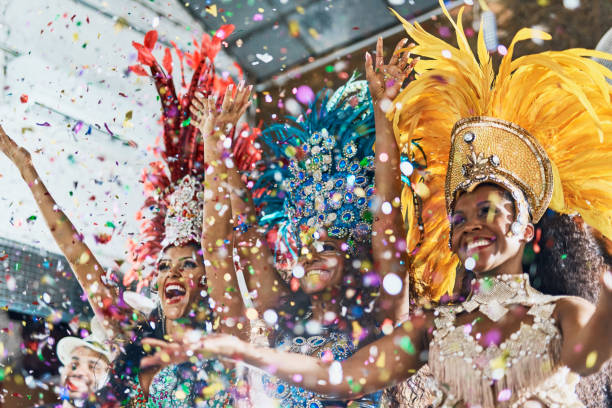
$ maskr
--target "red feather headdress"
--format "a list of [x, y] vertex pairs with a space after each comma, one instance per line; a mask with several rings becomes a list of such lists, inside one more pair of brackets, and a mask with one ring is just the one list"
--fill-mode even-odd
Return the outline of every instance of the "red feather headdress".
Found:
[[[230, 76], [225, 79], [215, 74], [213, 62], [221, 47], [222, 42], [234, 31], [234, 25], [224, 25], [218, 29], [213, 37], [204, 33], [200, 44], [194, 40], [196, 50], [191, 53], [181, 51], [174, 42], [171, 42], [178, 57], [181, 71], [181, 86], [188, 89], [184, 96], [176, 91], [173, 80], [172, 54], [169, 48], [165, 48], [161, 66], [152, 53], [159, 36], [155, 30], [150, 31], [145, 35], [144, 44], [132, 42], [138, 53], [138, 64], [128, 68], [137, 75], [149, 76], [154, 80], [162, 105], [162, 116], [164, 149], [161, 154], [164, 161], [152, 162], [143, 172], [141, 177], [146, 197], [143, 207], [136, 215], [141, 224], [139, 242], [130, 240], [128, 244], [132, 265], [130, 271], [124, 276], [124, 284], [127, 286], [140, 277], [139, 289], [150, 281], [153, 263], [164, 246], [165, 230], [165, 222], [173, 193], [186, 184], [196, 185], [202, 181], [204, 172], [204, 159], [203, 144], [198, 142], [199, 130], [191, 124], [189, 108], [196, 92], [200, 92], [206, 95], [214, 92], [223, 95], [227, 86], [235, 83]], [[260, 157], [260, 153], [253, 143], [258, 133], [258, 129], [251, 129], [246, 124], [235, 134], [234, 156], [238, 170], [248, 170]], [[194, 71], [188, 88], [185, 81], [184, 62]], [[201, 207], [192, 203], [191, 208], [198, 208], [198, 214], [192, 214], [201, 218]], [[150, 76], [143, 66], [150, 67]], [[194, 195], [191, 200], [196, 202], [199, 198]], [[235, 64], [241, 76], [243, 71]]]

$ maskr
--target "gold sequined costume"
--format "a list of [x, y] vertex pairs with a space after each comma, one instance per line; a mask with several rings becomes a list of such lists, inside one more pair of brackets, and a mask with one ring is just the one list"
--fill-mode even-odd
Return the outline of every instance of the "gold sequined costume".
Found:
[[[612, 59], [612, 55], [585, 49], [544, 52], [512, 59], [516, 42], [533, 38], [550, 39], [548, 34], [532, 29], [522, 29], [514, 37], [496, 75], [480, 29], [476, 57], [470, 48], [461, 23], [462, 9], [455, 22], [440, 1], [446, 15], [455, 29], [459, 48], [454, 47], [398, 16], [416, 45], [412, 52], [422, 57], [415, 67], [418, 76], [398, 96], [389, 115], [403, 153], [408, 155], [416, 140], [427, 155], [427, 169], [412, 176], [414, 184], [422, 177], [427, 187], [421, 210], [425, 239], [413, 259], [412, 280], [421, 285], [415, 289], [425, 297], [436, 299], [452, 290], [459, 261], [447, 246], [451, 231], [447, 215], [451, 213], [459, 193], [472, 190], [481, 183], [497, 184], [512, 194], [517, 210], [509, 234], [520, 234], [528, 222], [538, 222], [548, 207], [560, 213], [577, 214], [608, 238], [612, 237], [612, 169], [610, 165], [612, 125], [612, 88], [606, 80], [612, 72], [588, 57]], [[521, 407], [537, 401], [545, 406], [574, 407], [583, 406], [574, 393], [577, 376], [561, 365], [560, 352], [562, 337], [552, 314], [557, 298], [539, 293], [529, 285], [528, 277], [503, 276], [477, 283], [480, 289], [464, 304], [437, 308], [436, 329], [430, 344], [429, 367], [437, 385], [435, 406], [464, 406], [468, 403], [487, 407]], [[461, 326], [454, 326], [457, 313], [478, 311], [493, 321], [501, 320], [510, 305], [523, 305], [531, 317], [518, 330], [500, 344], [484, 348]], [[405, 188], [402, 199], [409, 224], [408, 243], [415, 244], [420, 238], [409, 189]]]

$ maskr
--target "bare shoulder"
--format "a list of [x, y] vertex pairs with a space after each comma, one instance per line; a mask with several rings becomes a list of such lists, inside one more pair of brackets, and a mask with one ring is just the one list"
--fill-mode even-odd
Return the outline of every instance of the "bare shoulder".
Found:
[[570, 319], [574, 321], [583, 321], [585, 318], [587, 321], [595, 310], [595, 305], [584, 299], [576, 296], [563, 296], [556, 300], [556, 305], [554, 313], [556, 320], [562, 323], [565, 320]]

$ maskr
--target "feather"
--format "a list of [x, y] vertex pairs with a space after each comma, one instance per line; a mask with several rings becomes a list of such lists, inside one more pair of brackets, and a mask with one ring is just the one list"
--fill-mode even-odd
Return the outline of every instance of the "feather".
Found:
[[[446, 213], [444, 191], [452, 128], [459, 119], [481, 115], [507, 120], [524, 128], [539, 142], [553, 163], [558, 181], [551, 206], [555, 211], [581, 214], [585, 221], [608, 238], [612, 238], [612, 168], [609, 163], [612, 152], [612, 107], [611, 102], [612, 89], [606, 78], [612, 78], [612, 72], [590, 58], [612, 59], [610, 54], [584, 49], [545, 52], [514, 58], [514, 48], [518, 42], [534, 38], [551, 39], [550, 35], [536, 30], [525, 28], [517, 32], [501, 62], [496, 77], [480, 31], [478, 39], [476, 58], [467, 43], [461, 21], [462, 10], [456, 23], [440, 1], [441, 7], [455, 30], [459, 49], [428, 33], [417, 23], [412, 24], [395, 13], [416, 45], [411, 53], [425, 57], [416, 64], [417, 79], [409, 84], [398, 96], [394, 102], [402, 107], [389, 114], [396, 136], [403, 150], [418, 138], [428, 157], [428, 168], [412, 175], [412, 184], [419, 178], [428, 186], [428, 194], [422, 197], [422, 214], [425, 230], [425, 241], [413, 255], [411, 274], [422, 290], [421, 294], [436, 299], [452, 290], [458, 259], [449, 250], [447, 242], [450, 231]], [[405, 217], [412, 226], [417, 216], [409, 204], [404, 203]], [[411, 229], [408, 234], [408, 243], [414, 245], [417, 234]], [[406, 186], [402, 197], [407, 200], [410, 193]]]

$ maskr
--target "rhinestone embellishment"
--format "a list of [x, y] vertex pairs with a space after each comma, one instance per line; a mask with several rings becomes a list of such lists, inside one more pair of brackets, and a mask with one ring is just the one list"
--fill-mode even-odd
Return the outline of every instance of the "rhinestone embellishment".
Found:
[[467, 143], [471, 143], [473, 142], [475, 138], [475, 134], [472, 132], [468, 132], [463, 135], [463, 140]]

